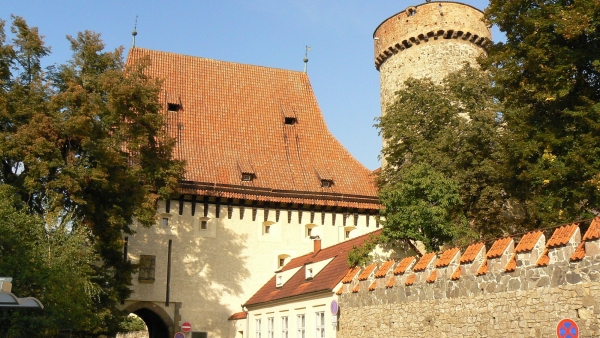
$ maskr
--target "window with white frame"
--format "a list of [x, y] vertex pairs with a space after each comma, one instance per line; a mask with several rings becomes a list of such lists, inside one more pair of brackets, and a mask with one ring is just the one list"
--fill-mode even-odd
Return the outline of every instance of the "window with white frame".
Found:
[[282, 316], [281, 319], [281, 338], [288, 338], [288, 316]]
[[256, 319], [255, 323], [255, 330], [256, 334], [255, 337], [257, 338], [261, 338], [261, 319]]
[[305, 314], [298, 314], [297, 317], [297, 338], [306, 338], [305, 329]]
[[274, 333], [274, 317], [268, 317], [267, 320], [267, 338], [275, 338]]
[[316, 318], [316, 336], [314, 337], [321, 338], [325, 338], [325, 311], [315, 312]]

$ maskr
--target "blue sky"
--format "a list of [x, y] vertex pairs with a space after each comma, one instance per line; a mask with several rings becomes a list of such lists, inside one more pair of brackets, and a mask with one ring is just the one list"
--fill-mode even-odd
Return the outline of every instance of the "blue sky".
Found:
[[[305, 46], [310, 45], [308, 71], [312, 86], [329, 128], [338, 140], [363, 164], [372, 170], [380, 166], [378, 158], [381, 144], [377, 129], [373, 127], [375, 117], [380, 114], [379, 90], [379, 74], [374, 67], [372, 34], [375, 28], [387, 18], [422, 1], [362, 0], [273, 0], [167, 1], [130, 1], [104, 0], [100, 1], [68, 0], [55, 1], [45, 0], [12, 1], [0, 0], [0, 18], [9, 22], [11, 14], [24, 17], [30, 26], [38, 27], [47, 44], [52, 47], [52, 54], [44, 61], [46, 65], [65, 62], [71, 55], [65, 35], [76, 35], [78, 31], [90, 30], [100, 33], [108, 49], [124, 46], [127, 52], [131, 45], [131, 32], [138, 14], [136, 46], [227, 61], [302, 71]], [[488, 5], [486, 0], [471, 0], [462, 2], [483, 10]], [[493, 29], [493, 37], [499, 37], [498, 31]]]

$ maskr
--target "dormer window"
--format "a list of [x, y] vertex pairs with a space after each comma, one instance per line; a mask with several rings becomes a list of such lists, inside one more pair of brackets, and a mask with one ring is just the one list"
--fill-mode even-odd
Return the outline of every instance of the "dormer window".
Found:
[[254, 175], [250, 173], [242, 173], [242, 181], [248, 182], [253, 180], [254, 179]]
[[176, 103], [168, 103], [168, 105], [167, 110], [171, 112], [179, 112], [177, 111], [181, 110], [181, 105]]
[[321, 182], [321, 187], [328, 188], [332, 186], [333, 184], [333, 180], [322, 179]]
[[297, 123], [297, 119], [294, 117], [285, 117], [285, 120], [284, 121], [286, 125], [293, 125]]

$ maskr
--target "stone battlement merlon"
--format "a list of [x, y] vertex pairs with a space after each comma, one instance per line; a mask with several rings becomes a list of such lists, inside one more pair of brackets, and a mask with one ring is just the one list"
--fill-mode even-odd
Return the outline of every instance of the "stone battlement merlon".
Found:
[[378, 26], [373, 34], [376, 63], [377, 70], [386, 58], [386, 53], [396, 53], [409, 47], [413, 44], [418, 44], [423, 41], [435, 40], [442, 36], [447, 39], [454, 38], [461, 38], [466, 41], [474, 43], [483, 48], [491, 39], [490, 31], [483, 21], [483, 12], [471, 6], [455, 2], [433, 2], [410, 7], [387, 19]]

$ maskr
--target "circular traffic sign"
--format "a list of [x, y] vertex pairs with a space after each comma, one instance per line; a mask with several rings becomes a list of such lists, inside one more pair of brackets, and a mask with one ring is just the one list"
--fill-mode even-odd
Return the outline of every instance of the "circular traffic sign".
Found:
[[331, 304], [330, 308], [333, 315], [337, 315], [339, 308], [339, 306], [336, 300], [333, 300], [331, 303]]
[[185, 337], [184, 333], [180, 332], [179, 332], [175, 334], [174, 337], [175, 338], [185, 338]]
[[557, 337], [560, 338], [578, 338], [579, 336], [579, 330], [578, 326], [573, 320], [569, 319], [562, 319], [558, 324], [556, 329]]
[[190, 332], [192, 328], [191, 324], [188, 322], [184, 322], [181, 326], [182, 331], [186, 333]]

